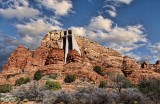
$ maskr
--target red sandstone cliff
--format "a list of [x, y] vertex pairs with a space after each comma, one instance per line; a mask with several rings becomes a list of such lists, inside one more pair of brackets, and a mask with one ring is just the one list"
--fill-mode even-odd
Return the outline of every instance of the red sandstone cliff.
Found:
[[[35, 71], [40, 70], [46, 74], [53, 73], [60, 73], [61, 75], [69, 73], [73, 73], [80, 77], [82, 77], [85, 79], [91, 79], [96, 81], [104, 79], [108, 77], [107, 75], [103, 77], [94, 72], [92, 69], [95, 65], [101, 66], [105, 71], [105, 72], [126, 73], [130, 72], [127, 76], [127, 77], [136, 83], [142, 78], [147, 79], [156, 78], [160, 78], [160, 74], [153, 71], [154, 70], [149, 70], [144, 68], [142, 69], [140, 64], [138, 63], [132, 58], [126, 56], [124, 57], [119, 53], [113, 49], [104, 47], [95, 42], [83, 37], [77, 36], [76, 39], [81, 51], [82, 56], [80, 56], [76, 50], [74, 50], [70, 51], [67, 57], [67, 64], [64, 64], [64, 50], [60, 49], [60, 45], [56, 43], [48, 46], [47, 44], [48, 40], [46, 40], [46, 35], [43, 40], [43, 44], [36, 49], [34, 50], [29, 50], [23, 46], [19, 46], [11, 55], [6, 63], [3, 68], [2, 73], [0, 76], [1, 79], [0, 84], [2, 83], [6, 83], [6, 76], [14, 76], [14, 78], [11, 78], [9, 82], [13, 83], [11, 82], [17, 78], [24, 75], [27, 76], [31, 76], [33, 75]], [[154, 68], [155, 68], [157, 72], [160, 65], [159, 61], [158, 60], [155, 66], [154, 64]], [[49, 44], [51, 44], [51, 41], [49, 41]]]

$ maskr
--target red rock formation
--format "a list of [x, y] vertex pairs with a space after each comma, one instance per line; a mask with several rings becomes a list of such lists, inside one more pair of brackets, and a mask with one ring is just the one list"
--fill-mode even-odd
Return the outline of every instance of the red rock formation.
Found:
[[76, 50], [73, 50], [69, 51], [69, 52], [67, 56], [67, 63], [74, 62], [82, 62], [82, 59], [78, 52]]
[[156, 72], [160, 73], [160, 60], [159, 60], [155, 63], [154, 67]]
[[107, 68], [108, 67], [112, 67], [117, 68], [122, 66], [123, 57], [122, 56], [120, 53], [110, 48], [107, 48], [100, 45], [99, 44], [88, 39], [83, 37], [77, 36], [76, 38], [78, 45], [79, 46], [82, 53], [82, 59], [86, 58], [85, 59], [85, 61], [87, 61], [94, 65], [100, 65]]
[[51, 48], [49, 51], [49, 53], [46, 60], [45, 65], [55, 64], [59, 64], [59, 63], [63, 64], [64, 62], [64, 50], [63, 49], [55, 48]]
[[[51, 38], [47, 36], [42, 40], [42, 45], [36, 49], [34, 50], [29, 50], [22, 46], [17, 47], [17, 48], [11, 55], [7, 62], [4, 66], [2, 71], [2, 75], [0, 75], [0, 78], [4, 78], [0, 82], [1, 85], [1, 82], [5, 83], [5, 81], [13, 82], [18, 78], [21, 76], [33, 76], [34, 72], [40, 69], [43, 73], [48, 74], [55, 73], [60, 74], [63, 78], [66, 74], [71, 73], [75, 74], [80, 78], [86, 79], [90, 79], [93, 80], [97, 82], [102, 80], [107, 77], [108, 78], [109, 77], [105, 75], [104, 77], [98, 74], [91, 69], [96, 65], [100, 66], [106, 70], [104, 72], [108, 73], [112, 72], [116, 73], [115, 75], [120, 73], [121, 75], [124, 71], [124, 74], [128, 74], [126, 76], [135, 83], [138, 83], [140, 79], [144, 78], [148, 79], [155, 78], [160, 78], [160, 74], [155, 72], [152, 70], [145, 71], [147, 70], [141, 70], [140, 68], [140, 64], [139, 64], [132, 58], [126, 56], [124, 57], [118, 52], [110, 48], [106, 48], [102, 46], [95, 42], [91, 41], [88, 39], [81, 37], [76, 37], [77, 42], [80, 48], [82, 55], [81, 57], [78, 52], [74, 50], [72, 50], [68, 53], [67, 60], [67, 64], [64, 64], [64, 50], [60, 49], [60, 44], [56, 45], [57, 44], [52, 44], [52, 41], [57, 41], [53, 39], [49, 39]], [[159, 60], [156, 64], [156, 68], [158, 69], [160, 65], [160, 61]], [[5, 80], [6, 76], [13, 76], [15, 77], [8, 79], [10, 80]]]
[[135, 59], [131, 58], [127, 56], [124, 56], [123, 59], [122, 65], [124, 70], [127, 69], [125, 70], [134, 69], [140, 69], [140, 66]]
[[18, 46], [20, 47], [16, 47], [18, 48], [13, 52], [8, 60], [8, 61], [4, 66], [2, 72], [2, 74], [13, 73], [19, 73], [23, 71], [25, 67], [27, 62], [27, 58], [30, 53], [29, 50], [28, 50], [24, 47], [22, 46]]
[[151, 69], [151, 68], [148, 62], [147, 63], [146, 61], [142, 63], [141, 66], [142, 69]]
[[23, 46], [19, 46], [11, 55], [7, 62], [4, 66], [2, 72], [2, 74], [13, 74], [20, 73], [29, 72], [36, 71], [38, 67], [46, 65], [45, 64], [45, 63], [48, 53], [48, 49], [45, 47], [38, 47], [36, 50], [30, 51], [24, 47]]

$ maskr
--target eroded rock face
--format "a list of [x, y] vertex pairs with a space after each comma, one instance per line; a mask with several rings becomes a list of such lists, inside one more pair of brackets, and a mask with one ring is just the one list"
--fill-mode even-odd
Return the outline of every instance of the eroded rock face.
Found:
[[136, 69], [140, 69], [140, 66], [135, 59], [131, 58], [127, 56], [124, 56], [123, 59], [122, 65], [124, 70]]
[[62, 36], [61, 31], [55, 31], [57, 30], [48, 32], [42, 40], [41, 42], [41, 46], [49, 48], [61, 48], [62, 42], [61, 38]]
[[94, 65], [99, 65], [105, 67], [120, 67], [122, 66], [122, 62], [123, 58], [121, 54], [114, 50], [113, 49], [104, 47], [95, 42], [92, 41], [88, 39], [83, 37], [77, 36], [76, 39], [82, 53], [82, 58], [87, 58], [89, 62], [93, 64]]
[[23, 46], [19, 46], [11, 55], [7, 62], [4, 66], [2, 72], [2, 74], [13, 74], [20, 73], [29, 72], [36, 71], [38, 67], [46, 65], [45, 64], [45, 62], [48, 55], [48, 49], [45, 47], [39, 46], [41, 47], [39, 47], [35, 50], [30, 51], [24, 47]]
[[48, 53], [49, 53], [46, 60], [45, 65], [56, 64], [63, 64], [64, 62], [64, 50], [59, 48], [51, 48]]
[[18, 73], [23, 71], [27, 63], [27, 57], [31, 54], [29, 50], [22, 46], [18, 46], [20, 47], [16, 47], [18, 48], [13, 52], [8, 60], [8, 61], [4, 66], [2, 72], [2, 74], [9, 73]]
[[74, 62], [82, 62], [82, 59], [79, 53], [75, 50], [71, 50], [71, 52], [70, 50], [67, 56], [67, 63]]
[[160, 61], [159, 59], [156, 63], [156, 70], [160, 70]]
[[141, 66], [142, 69], [150, 69], [150, 64], [149, 63], [145, 61], [145, 62], [142, 63]]
[[133, 83], [137, 84], [141, 81], [143, 80], [147, 80], [160, 79], [160, 74], [153, 71], [154, 70], [148, 70], [145, 69], [141, 70], [134, 70], [130, 76], [128, 77]]
[[[101, 76], [96, 73], [92, 70], [94, 66], [99, 65], [97, 66], [101, 66], [108, 74], [108, 71], [123, 74], [122, 70], [126, 73], [130, 73], [126, 76], [135, 83], [139, 82], [140, 79], [143, 78], [149, 79], [154, 78], [160, 78], [160, 74], [155, 72], [151, 70], [146, 71], [145, 69], [141, 71], [141, 65], [136, 62], [135, 59], [125, 56], [124, 57], [118, 52], [110, 48], [106, 48], [102, 46], [97, 43], [90, 40], [89, 39], [78, 36], [76, 38], [78, 44], [81, 51], [81, 56], [76, 50], [72, 50], [68, 53], [67, 60], [67, 64], [64, 64], [64, 50], [59, 47], [61, 47], [60, 42], [58, 44], [53, 42], [57, 42], [57, 37], [52, 37], [52, 35], [46, 35], [42, 41], [42, 44], [37, 49], [33, 50], [29, 50], [26, 48], [22, 46], [17, 47], [17, 49], [13, 52], [5, 65], [4, 65], [1, 77], [3, 77], [3, 79], [0, 83], [0, 85], [2, 81], [4, 84], [6, 80], [5, 77], [9, 75], [13, 75], [14, 77], [15, 78], [11, 78], [7, 81], [14, 82], [14, 81], [17, 77], [18, 78], [22, 75], [29, 76], [33, 76], [34, 72], [38, 70], [42, 71], [46, 74], [56, 73], [64, 76], [68, 73], [72, 73], [76, 74], [79, 78], [87, 79], [91, 79], [98, 82], [107, 77], [105, 76]], [[154, 67], [156, 66], [156, 69], [160, 69], [160, 61], [157, 61], [156, 65], [154, 65]], [[157, 76], [155, 77], [151, 76], [153, 75]]]

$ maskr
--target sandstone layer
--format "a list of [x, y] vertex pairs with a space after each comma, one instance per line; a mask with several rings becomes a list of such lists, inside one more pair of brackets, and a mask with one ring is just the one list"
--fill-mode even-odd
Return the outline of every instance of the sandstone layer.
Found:
[[[7, 62], [4, 66], [2, 70], [2, 74], [0, 75], [1, 81], [0, 79], [0, 84], [9, 83], [14, 83], [16, 79], [23, 76], [27, 76], [32, 77], [35, 71], [40, 70], [45, 74], [48, 74], [55, 73], [62, 76], [62, 77], [69, 73], [76, 74], [76, 76], [85, 80], [93, 80], [94, 82], [98, 82], [103, 80], [107, 80], [109, 77], [108, 73], [114, 72], [112, 73], [117, 74], [123, 74], [123, 73], [131, 80], [135, 83], [138, 83], [142, 78], [145, 79], [149, 79], [160, 78], [159, 69], [160, 71], [160, 61], [157, 61], [157, 63], [151, 66], [145, 62], [146, 63], [139, 63], [134, 59], [127, 56], [123, 56], [118, 52], [110, 48], [107, 48], [102, 46], [95, 42], [83, 37], [77, 36], [76, 37], [77, 42], [81, 51], [81, 55], [75, 50], [71, 50], [68, 54], [67, 58], [67, 62], [68, 63], [64, 64], [64, 51], [65, 50], [61, 49], [60, 41], [56, 42], [52, 38], [47, 35], [46, 35], [42, 41], [41, 43], [43, 43], [37, 49], [33, 50], [29, 50], [23, 46], [19, 46], [10, 56]], [[94, 66], [101, 66], [106, 74], [103, 76], [99, 75], [92, 70]]]

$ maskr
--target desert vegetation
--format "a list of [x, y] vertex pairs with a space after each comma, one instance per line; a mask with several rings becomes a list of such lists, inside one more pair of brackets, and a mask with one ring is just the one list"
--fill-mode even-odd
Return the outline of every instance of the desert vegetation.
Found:
[[102, 75], [103, 75], [103, 69], [99, 66], [95, 66], [93, 69], [97, 74]]
[[138, 87], [139, 89], [143, 94], [147, 96], [152, 100], [156, 101], [157, 103], [160, 102], [160, 80], [142, 80], [139, 85]]
[[29, 82], [30, 82], [31, 79], [29, 77], [25, 78], [21, 77], [22, 78], [17, 79], [15, 83], [15, 85], [19, 86], [23, 84], [25, 84]]
[[75, 75], [69, 74], [67, 76], [66, 74], [64, 81], [67, 83], [71, 83], [75, 81], [76, 77]]
[[[44, 79], [43, 78], [38, 80], [30, 80], [27, 78], [20, 78], [16, 80], [17, 84], [17, 89], [12, 89], [12, 86], [8, 84], [0, 86], [0, 101], [3, 102], [3, 101], [8, 102], [10, 101], [18, 103], [28, 102], [33, 101], [38, 103], [39, 104], [55, 104], [59, 103], [68, 104], [117, 104], [157, 104], [160, 102], [159, 99], [160, 94], [159, 90], [160, 86], [160, 80], [151, 80], [149, 81], [143, 80], [139, 85], [135, 86], [123, 75], [119, 74], [112, 78], [111, 77], [111, 81], [101, 80], [97, 86], [98, 87], [81, 87], [76, 89], [76, 91], [71, 91], [63, 89], [63, 87], [62, 83], [61, 83], [56, 80], [55, 80], [57, 76], [56, 74], [52, 74], [46, 78], [50, 78], [44, 82], [46, 83], [42, 84], [39, 82]], [[66, 83], [71, 83], [75, 81], [77, 75], [69, 74], [65, 76], [64, 81]], [[4, 93], [8, 94], [7, 93], [9, 92], [14, 96], [12, 97], [7, 97]], [[40, 75], [42, 74], [35, 74], [35, 76]], [[112, 87], [111, 85], [112, 82]]]
[[55, 79], [57, 78], [57, 74], [52, 74], [48, 76], [50, 77], [48, 78]]
[[[63, 90], [55, 91], [43, 90], [45, 91], [37, 91], [37, 89], [22, 90], [17, 92], [16, 95], [20, 100], [28, 99], [31, 100], [43, 102], [43, 104], [56, 104], [60, 103], [67, 104], [77, 104], [75, 103], [82, 104], [152, 104], [152, 102], [142, 94], [139, 90], [132, 88], [127, 89], [123, 91], [120, 93], [117, 91], [109, 91], [109, 92], [104, 89], [98, 88], [80, 88], [75, 92], [71, 92]], [[32, 92], [38, 92], [36, 93], [30, 93]]]
[[12, 88], [13, 87], [9, 84], [3, 84], [5, 85], [0, 85], [0, 93], [5, 93], [9, 92]]
[[106, 88], [107, 86], [107, 81], [100, 81], [99, 88]]
[[45, 85], [45, 87], [49, 90], [57, 90], [61, 89], [61, 84], [60, 83], [56, 81], [52, 81], [48, 80]]
[[41, 79], [42, 77], [43, 76], [41, 71], [39, 70], [35, 72], [34, 76], [34, 80], [38, 80], [37, 81]]
[[[102, 80], [97, 83], [96, 87], [92, 87], [92, 85], [84, 88], [83, 86], [82, 86], [74, 91], [71, 91], [63, 89], [63, 85], [67, 83], [70, 83], [67, 85], [72, 85], [77, 84], [78, 77], [75, 76], [77, 75], [71, 74], [67, 74], [61, 81], [63, 82], [59, 82], [57, 79], [60, 77], [56, 74], [52, 74], [43, 77], [46, 77], [46, 79], [42, 78], [43, 74], [39, 71], [37, 71], [34, 75], [33, 80], [27, 77], [22, 77], [16, 80], [15, 84], [17, 88], [12, 90], [12, 86], [10, 84], [0, 85], [0, 102], [6, 102], [6, 103], [10, 102], [21, 103], [33, 101], [39, 104], [61, 104], [59, 103], [66, 104], [118, 104], [159, 104], [160, 102], [160, 80], [143, 80], [136, 86], [133, 85], [124, 75], [120, 74], [117, 75], [113, 73], [109, 73], [106, 75], [110, 76], [110, 81], [106, 80]], [[93, 70], [97, 73], [98, 72], [103, 73], [103, 71], [97, 71]], [[8, 93], [13, 95], [8, 97]], [[100, 70], [101, 70], [101, 68], [97, 67], [99, 68], [94, 68]], [[74, 82], [75, 80], [75, 83], [71, 83]]]
[[119, 74], [116, 76], [117, 77], [113, 79], [115, 89], [116, 88], [120, 93], [122, 89], [123, 88], [132, 88], [133, 86], [133, 84], [123, 75]]

